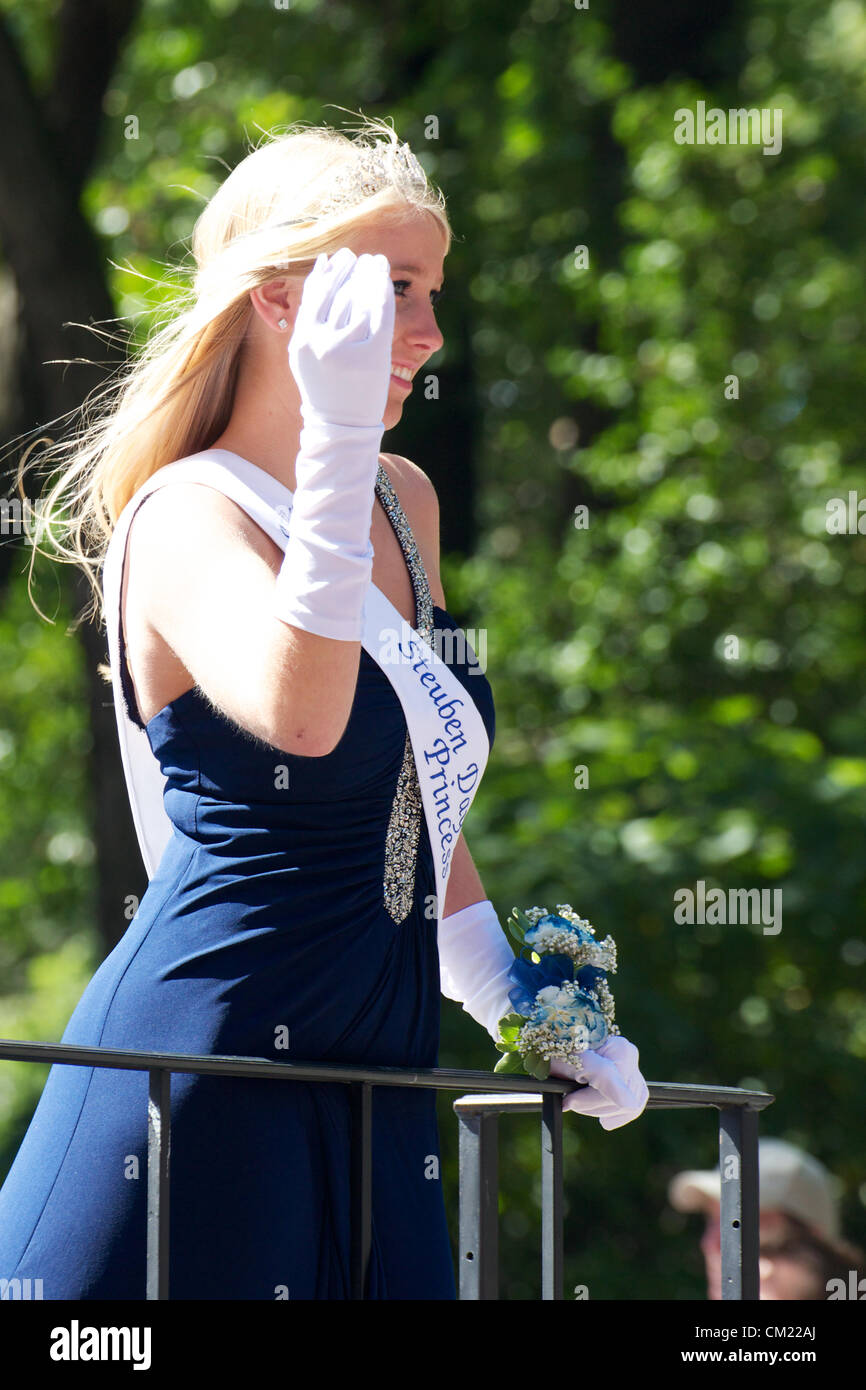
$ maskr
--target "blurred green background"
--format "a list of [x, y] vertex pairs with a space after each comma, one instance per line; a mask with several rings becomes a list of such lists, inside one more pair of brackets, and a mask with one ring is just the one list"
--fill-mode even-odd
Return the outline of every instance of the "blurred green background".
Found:
[[[839, 1177], [845, 1234], [866, 1243], [863, 1070], [866, 1053], [864, 638], [866, 535], [828, 531], [827, 501], [866, 491], [863, 466], [864, 298], [863, 150], [866, 133], [866, 7], [857, 0], [748, 0], [696, 12], [690, 3], [568, 5], [562, 0], [347, 5], [316, 0], [150, 0], [113, 6], [115, 51], [64, 89], [56, 79], [81, 51], [98, 4], [0, 3], [0, 77], [11, 62], [44, 123], [43, 164], [17, 192], [22, 205], [60, 189], [86, 232], [69, 239], [70, 263], [102, 277], [109, 306], [144, 335], [164, 293], [149, 282], [184, 256], [198, 210], [260, 132], [297, 120], [341, 126], [352, 118], [327, 103], [392, 119], [446, 195], [456, 239], [446, 265], [438, 400], [416, 392], [384, 447], [413, 458], [435, 481], [442, 507], [443, 583], [450, 610], [467, 629], [483, 629], [497, 712], [496, 742], [465, 836], [502, 922], [512, 907], [568, 902], [620, 945], [616, 1015], [648, 1078], [758, 1087], [776, 1094], [760, 1130], [802, 1144]], [[27, 596], [27, 548], [6, 538], [0, 565], [0, 1036], [57, 1040], [93, 968], [126, 925], [124, 900], [104, 890], [118, 848], [93, 810], [103, 785], [93, 766], [99, 739], [115, 737], [111, 779], [123, 783], [108, 689], [93, 680], [93, 649], [67, 630], [86, 596], [65, 570], [37, 558], [33, 593], [56, 624], [42, 622]], [[712, 1167], [717, 1155], [715, 1112], [654, 1112], [617, 1131], [566, 1115], [566, 1293], [584, 1283], [591, 1299], [702, 1298], [701, 1223], [666, 1206], [666, 1182], [681, 1167]], [[4, 439], [46, 421], [58, 376], [27, 323], [41, 283], [0, 217]], [[540, 1296], [540, 1170], [537, 1120], [501, 1122], [501, 1297]], [[709, 887], [782, 889], [782, 931], [768, 935], [759, 924], [677, 924], [673, 894], [701, 880]], [[782, 111], [782, 146], [675, 142], [675, 112], [698, 104]], [[44, 1082], [44, 1067], [0, 1066], [0, 1175], [10, 1164]], [[443, 1000], [442, 1066], [491, 1068], [498, 1054], [459, 1006]], [[445, 1189], [456, 1237], [456, 1123], [448, 1096], [440, 1097]], [[73, 180], [64, 169], [65, 140], [86, 144]], [[58, 90], [66, 92], [77, 121], [58, 119]]]

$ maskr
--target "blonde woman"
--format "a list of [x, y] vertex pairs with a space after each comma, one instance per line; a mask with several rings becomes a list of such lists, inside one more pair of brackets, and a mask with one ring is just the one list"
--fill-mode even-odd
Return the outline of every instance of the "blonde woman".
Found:
[[[63, 1036], [68, 1043], [345, 1064], [428, 1067], [437, 1065], [440, 987], [494, 1035], [508, 1004], [511, 952], [460, 832], [495, 734], [492, 692], [468, 645], [438, 639], [460, 635], [440, 587], [436, 493], [418, 466], [380, 450], [383, 432], [397, 424], [418, 373], [444, 343], [435, 316], [451, 234], [442, 199], [388, 124], [368, 122], [359, 137], [299, 126], [264, 143], [232, 171], [194, 228], [195, 283], [190, 303], [157, 333], [74, 445], [75, 455], [48, 502], [73, 497], [73, 561], [101, 569], [121, 755], [150, 884], [132, 923], [90, 982]], [[176, 1075], [172, 1082], [170, 1297], [177, 1299], [340, 1299], [350, 1296], [349, 1108], [344, 1086]], [[55, 1066], [0, 1196], [0, 1276], [41, 1279], [45, 1299], [143, 1299], [145, 1291], [146, 1073]], [[372, 1241], [367, 1298], [453, 1299], [456, 1291], [438, 1165], [434, 1092], [381, 1087], [374, 1092]], [[644, 1108], [633, 1047], [625, 1063], [597, 1057], [600, 1079], [572, 1095], [611, 1128]]]

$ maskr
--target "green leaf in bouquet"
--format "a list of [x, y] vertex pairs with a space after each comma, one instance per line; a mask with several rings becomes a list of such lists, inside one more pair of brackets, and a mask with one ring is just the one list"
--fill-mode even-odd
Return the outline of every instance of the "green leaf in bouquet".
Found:
[[516, 1039], [518, 1033], [526, 1021], [523, 1015], [517, 1013], [513, 1013], [503, 1017], [499, 1023], [499, 1029], [500, 1035], [503, 1039], [510, 1040]]
[[507, 920], [506, 923], [507, 928], [514, 939], [522, 946], [524, 942], [525, 933], [531, 925], [525, 915], [515, 908]]
[[528, 1074], [540, 1080], [548, 1079], [550, 1068], [550, 1062], [537, 1054], [532, 1052], [527, 1052], [524, 1056], [523, 1060], [525, 1068]]
[[516, 1050], [512, 1050], [503, 1054], [496, 1063], [493, 1069], [495, 1073], [510, 1073], [519, 1074], [524, 1072], [522, 1058], [520, 1052]]

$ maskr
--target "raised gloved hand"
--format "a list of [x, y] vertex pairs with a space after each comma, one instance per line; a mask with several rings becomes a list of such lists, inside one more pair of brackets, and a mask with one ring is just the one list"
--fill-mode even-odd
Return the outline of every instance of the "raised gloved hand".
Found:
[[296, 482], [285, 553], [274, 591], [274, 612], [283, 621], [301, 629], [341, 641], [360, 641], [363, 632], [365, 599], [370, 583], [374, 553], [370, 536], [379, 455], [389, 388], [395, 304], [389, 264], [384, 256], [356, 255], [343, 247], [332, 258], [320, 254], [306, 279], [289, 347], [289, 360], [300, 395], [303, 421], [295, 470]]
[[597, 1118], [604, 1129], [609, 1130], [620, 1127], [638, 1117], [644, 1110], [649, 1096], [648, 1087], [638, 1068], [639, 1054], [637, 1047], [620, 1035], [612, 1035], [599, 1048], [582, 1053], [580, 1069], [559, 1061], [550, 1062], [550, 1075], [569, 1078], [589, 1084], [563, 1096], [563, 1110], [571, 1109]]
[[345, 246], [329, 258], [322, 252], [307, 276], [288, 349], [290, 367], [301, 397], [301, 412], [306, 424], [315, 419], [333, 424], [361, 428], [382, 424], [390, 383], [390, 370], [395, 314], [395, 296], [388, 262], [385, 255], [355, 254]]

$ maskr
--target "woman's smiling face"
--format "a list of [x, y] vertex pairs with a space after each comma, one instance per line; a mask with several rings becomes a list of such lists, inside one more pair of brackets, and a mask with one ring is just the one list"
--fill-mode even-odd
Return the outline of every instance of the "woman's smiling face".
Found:
[[435, 305], [442, 289], [445, 235], [434, 215], [415, 213], [409, 216], [382, 214], [348, 239], [346, 243], [355, 254], [383, 254], [389, 262], [391, 279], [395, 286], [395, 315], [389, 392], [384, 418], [385, 430], [392, 428], [401, 419], [403, 404], [412, 391], [411, 379], [431, 356], [442, 347], [444, 340], [436, 322]]

